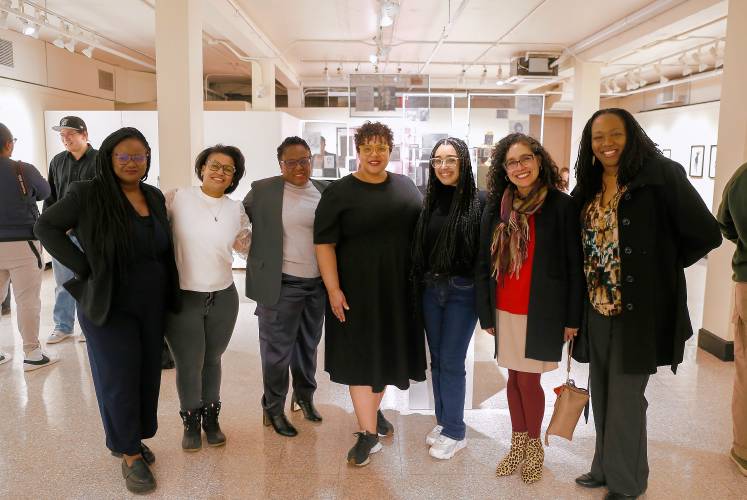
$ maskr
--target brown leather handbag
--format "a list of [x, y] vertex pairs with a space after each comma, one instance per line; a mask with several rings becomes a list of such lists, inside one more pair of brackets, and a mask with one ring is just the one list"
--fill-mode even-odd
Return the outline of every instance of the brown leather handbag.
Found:
[[552, 417], [545, 435], [545, 445], [549, 446], [548, 436], [551, 434], [572, 440], [573, 433], [582, 413], [586, 408], [586, 415], [588, 415], [589, 390], [576, 387], [574, 380], [570, 379], [571, 361], [571, 357], [573, 349], [573, 340], [571, 340], [568, 348], [567, 371], [567, 375], [566, 382], [562, 385], [555, 389], [557, 396]]

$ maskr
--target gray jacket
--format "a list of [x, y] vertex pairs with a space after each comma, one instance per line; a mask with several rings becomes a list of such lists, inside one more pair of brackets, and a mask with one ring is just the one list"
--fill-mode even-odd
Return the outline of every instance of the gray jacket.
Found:
[[[252, 224], [252, 242], [247, 262], [245, 295], [260, 304], [270, 306], [278, 302], [280, 292], [283, 256], [283, 237], [282, 214], [284, 183], [282, 176], [276, 176], [253, 182], [250, 190], [243, 201], [243, 204]], [[327, 187], [328, 182], [311, 179], [312, 184], [321, 192]]]

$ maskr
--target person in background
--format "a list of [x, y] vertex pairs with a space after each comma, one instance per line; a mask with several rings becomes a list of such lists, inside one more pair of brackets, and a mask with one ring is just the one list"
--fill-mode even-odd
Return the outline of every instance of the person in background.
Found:
[[218, 423], [220, 410], [221, 358], [231, 339], [239, 308], [239, 301], [232, 274], [233, 250], [246, 255], [249, 244], [248, 220], [241, 202], [226, 196], [236, 189], [245, 171], [244, 157], [238, 148], [219, 144], [202, 151], [195, 160], [195, 174], [202, 183], [199, 187], [180, 188], [166, 193], [166, 205], [171, 225], [180, 284], [180, 312], [167, 315], [166, 338], [174, 358], [177, 386], [184, 429], [181, 446], [184, 451], [198, 451], [202, 446], [200, 422], [210, 446], [223, 446], [227, 440]]
[[[122, 457], [121, 472], [128, 490], [139, 495], [156, 489], [156, 481], [149, 467], [155, 460], [155, 455], [142, 441], [154, 436], [157, 430], [157, 411], [161, 374], [161, 355], [167, 310], [178, 311], [179, 282], [164, 196], [160, 190], [145, 183], [151, 163], [151, 148], [142, 133], [135, 128], [125, 127], [114, 132], [103, 141], [96, 165], [96, 174], [92, 180], [73, 183], [65, 197], [43, 212], [35, 227], [36, 234], [50, 254], [75, 275], [64, 286], [78, 302], [78, 318], [87, 340], [88, 357], [106, 438], [106, 445], [114, 456]], [[67, 236], [71, 230], [79, 242], [79, 247]]]
[[370, 455], [382, 449], [379, 436], [391, 435], [395, 429], [379, 408], [387, 385], [394, 385], [403, 390], [409, 387], [410, 380], [425, 380], [425, 350], [423, 333], [415, 328], [410, 281], [412, 237], [422, 205], [420, 192], [409, 177], [385, 171], [393, 145], [393, 133], [385, 124], [366, 122], [355, 133], [355, 144], [359, 157], [359, 169], [330, 185], [324, 192], [317, 208], [314, 224], [314, 240], [320, 270], [328, 295], [325, 332], [325, 368], [333, 382], [348, 385], [358, 424], [357, 440], [347, 455], [348, 464], [361, 467], [370, 463]]
[[[88, 142], [88, 131], [85, 122], [77, 116], [66, 116], [61, 119], [59, 125], [51, 128], [58, 132], [65, 150], [54, 157], [50, 163], [48, 171], [48, 179], [51, 189], [51, 195], [44, 201], [43, 210], [46, 210], [64, 197], [69, 190], [73, 182], [92, 179], [95, 174], [95, 166], [97, 151]], [[55, 344], [63, 341], [73, 336], [76, 307], [76, 302], [63, 285], [74, 277], [73, 272], [53, 258], [52, 265], [56, 286], [53, 313], [54, 329], [47, 339], [47, 344]], [[75, 236], [71, 235], [73, 243], [78, 244]], [[80, 336], [79, 341], [85, 341], [85, 336]]]
[[734, 364], [735, 372], [732, 401], [733, 444], [729, 456], [742, 474], [747, 476], [747, 202], [747, 163], [739, 167], [725, 186], [717, 217], [723, 237], [736, 244], [732, 262], [734, 289], [733, 311], [731, 319], [734, 324]]
[[[41, 303], [40, 295], [43, 266], [41, 248], [34, 235], [33, 228], [39, 213], [37, 203], [50, 195], [50, 186], [34, 166], [23, 162], [11, 160], [16, 140], [6, 125], [0, 123], [0, 303], [10, 294], [9, 284], [12, 279], [17, 309], [16, 322], [23, 341], [23, 370], [30, 371], [49, 366], [57, 362], [58, 358], [43, 351], [39, 339]], [[0, 364], [6, 363], [12, 356], [8, 353], [0, 352]]]
[[583, 128], [576, 165], [577, 183], [572, 195], [581, 207], [582, 241], [587, 288], [583, 332], [587, 336], [591, 397], [596, 433], [596, 446], [590, 472], [576, 478], [576, 483], [587, 488], [608, 487], [607, 499], [634, 498], [644, 493], [648, 483], [647, 436], [645, 391], [650, 375], [656, 373], [658, 366], [671, 366], [673, 373], [682, 360], [685, 342], [693, 333], [687, 306], [684, 268], [692, 265], [722, 243], [718, 223], [688, 179], [682, 166], [664, 156], [630, 113], [624, 109], [610, 108], [596, 111]]
[[584, 284], [578, 210], [570, 196], [562, 192], [563, 182], [553, 159], [537, 140], [524, 134], [512, 133], [500, 140], [493, 149], [488, 177], [488, 201], [483, 215], [480, 234], [480, 254], [477, 274], [479, 315], [482, 328], [496, 337], [497, 364], [508, 369], [507, 395], [512, 431], [510, 450], [495, 469], [498, 476], [509, 476], [521, 466], [521, 478], [527, 485], [540, 480], [543, 472], [544, 452], [540, 436], [546, 403], [540, 375], [558, 367], [564, 341], [572, 340], [581, 324]]
[[466, 387], [465, 359], [477, 319], [474, 275], [478, 249], [480, 220], [484, 199], [479, 196], [472, 170], [468, 147], [462, 139], [448, 138], [437, 141], [431, 153], [429, 177], [423, 204], [415, 231], [413, 249], [413, 271], [418, 317], [423, 319], [430, 355], [436, 421], [436, 425], [426, 437], [430, 455], [438, 459], [449, 459], [466, 446], [466, 426], [464, 420], [464, 407]]
[[289, 383], [289, 368], [293, 378], [292, 411], [302, 410], [305, 418], [312, 422], [322, 422], [322, 417], [314, 406], [313, 398], [317, 385], [316, 378], [317, 348], [321, 338], [326, 299], [313, 244], [314, 213], [327, 182], [310, 179], [311, 171], [311, 152], [307, 143], [299, 136], [286, 137], [277, 149], [277, 157], [281, 174], [254, 182], [243, 203], [252, 225], [253, 239], [246, 267], [246, 296], [258, 303], [255, 311], [259, 324], [259, 338], [264, 390], [262, 400], [264, 426], [271, 426], [278, 434], [289, 437], [297, 436], [297, 430], [288, 420], [284, 411]]

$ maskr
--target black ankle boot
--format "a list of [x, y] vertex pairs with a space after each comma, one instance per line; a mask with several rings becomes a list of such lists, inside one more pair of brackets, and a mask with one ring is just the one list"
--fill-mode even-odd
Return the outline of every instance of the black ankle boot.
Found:
[[201, 432], [200, 427], [201, 413], [202, 409], [198, 408], [197, 409], [182, 411], [179, 412], [183, 422], [184, 430], [182, 441], [182, 449], [186, 451], [198, 451], [201, 447]]
[[221, 406], [220, 401], [202, 406], [202, 427], [205, 432], [209, 446], [220, 446], [225, 444], [226, 438], [219, 427], [218, 418]]
[[305, 419], [314, 422], [322, 422], [322, 417], [316, 409], [313, 403], [313, 399], [304, 400], [297, 398], [294, 392], [292, 397], [291, 406], [292, 411], [297, 411], [302, 410], [304, 415]]
[[263, 424], [266, 426], [272, 426], [276, 433], [288, 437], [295, 437], [298, 433], [294, 426], [288, 421], [284, 413], [281, 413], [277, 415], [271, 415], [265, 410], [263, 410]]

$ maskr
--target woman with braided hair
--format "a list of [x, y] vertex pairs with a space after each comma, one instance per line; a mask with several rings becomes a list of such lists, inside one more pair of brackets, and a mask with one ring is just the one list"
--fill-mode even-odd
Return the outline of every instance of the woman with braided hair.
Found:
[[556, 369], [564, 342], [574, 338], [580, 325], [584, 287], [578, 209], [570, 197], [561, 191], [564, 184], [550, 155], [535, 138], [515, 132], [503, 138], [493, 149], [488, 177], [488, 199], [481, 223], [477, 279], [478, 310], [481, 327], [496, 337], [496, 354], [498, 365], [508, 369], [507, 395], [512, 427], [511, 448], [495, 469], [498, 476], [509, 476], [522, 464], [521, 478], [527, 484], [538, 481], [542, 475], [544, 452], [540, 438], [540, 430], [544, 412], [544, 393], [540, 383], [541, 373]]
[[466, 446], [466, 426], [463, 419], [466, 384], [465, 360], [467, 350], [477, 319], [475, 299], [474, 271], [478, 247], [480, 217], [484, 199], [480, 199], [473, 174], [468, 148], [463, 140], [448, 137], [437, 142], [431, 153], [429, 176], [426, 193], [415, 232], [413, 247], [413, 270], [416, 293], [416, 304], [425, 327], [430, 353], [436, 420], [436, 425], [426, 437], [426, 444], [430, 446], [429, 455], [439, 459], [449, 459]]

